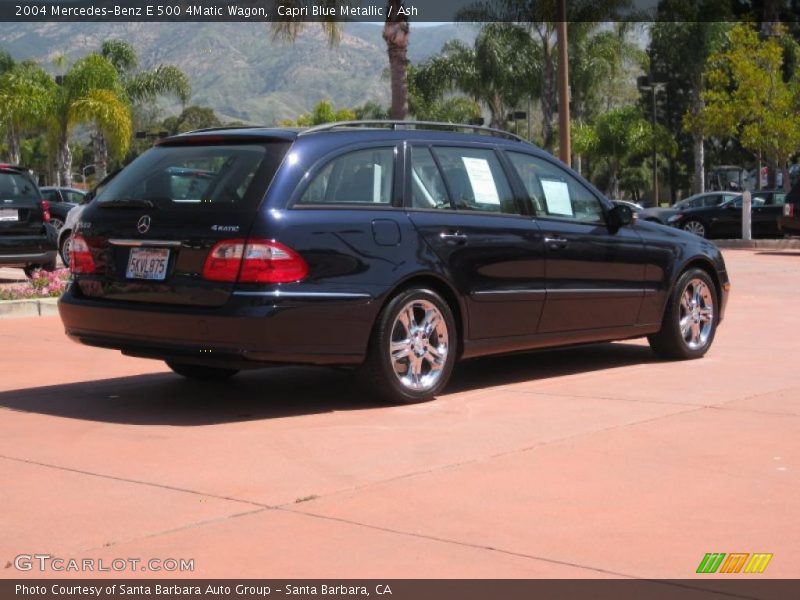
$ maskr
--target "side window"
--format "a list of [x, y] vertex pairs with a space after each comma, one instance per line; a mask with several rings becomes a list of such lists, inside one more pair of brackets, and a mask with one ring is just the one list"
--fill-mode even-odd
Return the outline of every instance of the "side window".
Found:
[[719, 205], [723, 199], [723, 197], [719, 195], [711, 195], [704, 197], [701, 207], [713, 207]]
[[83, 199], [84, 195], [74, 191], [66, 191], [65, 196], [67, 201], [73, 203], [80, 204]]
[[536, 212], [537, 216], [545, 216], [570, 219], [590, 223], [604, 223], [604, 215], [603, 206], [596, 196], [567, 171], [547, 161], [530, 155], [510, 151], [508, 155], [516, 171], [520, 177]]
[[299, 200], [298, 204], [378, 204], [387, 205], [391, 204], [395, 152], [394, 148], [375, 148], [351, 152], [334, 158], [316, 175]]
[[445, 184], [441, 174], [430, 150], [426, 147], [413, 146], [411, 152], [411, 190], [412, 208], [441, 208], [450, 209], [451, 205], [448, 198]]
[[470, 210], [512, 214], [519, 213], [512, 191], [503, 171], [499, 159], [493, 150], [480, 148], [435, 147], [434, 152], [442, 168], [454, 208], [458, 210]]
[[58, 190], [49, 190], [42, 192], [42, 197], [46, 200], [51, 203], [56, 203], [61, 201], [61, 199], [57, 191]]

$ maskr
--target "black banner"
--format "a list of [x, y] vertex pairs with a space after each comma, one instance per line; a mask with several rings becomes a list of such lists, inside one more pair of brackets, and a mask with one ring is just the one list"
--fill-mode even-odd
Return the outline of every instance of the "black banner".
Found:
[[640, 600], [716, 600], [745, 599], [782, 600], [800, 597], [800, 580], [741, 579], [737, 578], [724, 579], [715, 577], [707, 580], [408, 580], [135, 580], [0, 580], [0, 599], [103, 600], [185, 599], [190, 598], [209, 600], [220, 598], [246, 600], [260, 600], [277, 598], [343, 600], [363, 598], [401, 600], [440, 600], [444, 599], [473, 600], [499, 599], [506, 600], [582, 600], [587, 599]]
[[[0, 22], [90, 21], [122, 22], [141, 21], [166, 22], [200, 22], [223, 21], [264, 22], [298, 21], [302, 22], [339, 21], [380, 22], [399, 19], [413, 22], [494, 21], [532, 22], [555, 20], [557, 0], [405, 0], [398, 2], [387, 0], [139, 0], [0, 0]], [[658, 2], [654, 0], [609, 0], [601, 3], [590, 0], [566, 0], [566, 13], [568, 21], [714, 21], [737, 20], [798, 21], [800, 16], [795, 0], [775, 0], [769, 4], [769, 15], [761, 4], [738, 0], [720, 0], [712, 2]]]

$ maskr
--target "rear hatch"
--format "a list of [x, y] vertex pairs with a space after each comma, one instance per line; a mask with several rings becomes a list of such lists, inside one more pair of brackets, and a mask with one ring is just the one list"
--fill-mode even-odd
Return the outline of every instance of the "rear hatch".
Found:
[[43, 231], [44, 215], [41, 196], [33, 180], [23, 170], [0, 166], [0, 237], [41, 235]]
[[[197, 306], [221, 306], [229, 297], [236, 283], [211, 281], [203, 277], [204, 266], [212, 248], [221, 240], [246, 239], [267, 189], [290, 145], [286, 140], [261, 140], [249, 143], [236, 139], [191, 137], [186, 140], [169, 141], [144, 153], [109, 182], [83, 212], [72, 243], [73, 267], [79, 287], [84, 296], [114, 301]], [[90, 263], [81, 260], [80, 252], [88, 252]]]

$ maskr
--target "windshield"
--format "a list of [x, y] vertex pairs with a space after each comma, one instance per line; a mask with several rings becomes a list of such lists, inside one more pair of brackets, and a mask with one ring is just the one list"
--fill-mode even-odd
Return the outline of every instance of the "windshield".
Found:
[[4, 200], [21, 199], [27, 199], [36, 200], [40, 199], [40, 195], [36, 187], [30, 179], [24, 175], [19, 173], [0, 171], [0, 199]]
[[286, 142], [265, 144], [160, 146], [147, 151], [113, 178], [97, 195], [97, 204], [138, 201], [149, 201], [160, 207], [178, 208], [182, 207], [243, 208], [260, 199], [288, 148]]

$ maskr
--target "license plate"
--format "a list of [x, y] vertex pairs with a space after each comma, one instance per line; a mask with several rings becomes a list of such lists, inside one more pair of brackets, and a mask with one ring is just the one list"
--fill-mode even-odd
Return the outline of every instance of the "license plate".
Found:
[[142, 248], [131, 248], [126, 274], [127, 279], [134, 279], [155, 280], [160, 281], [166, 279], [170, 250], [166, 249]]
[[0, 209], [0, 221], [19, 221], [19, 215], [18, 210], [14, 209]]

